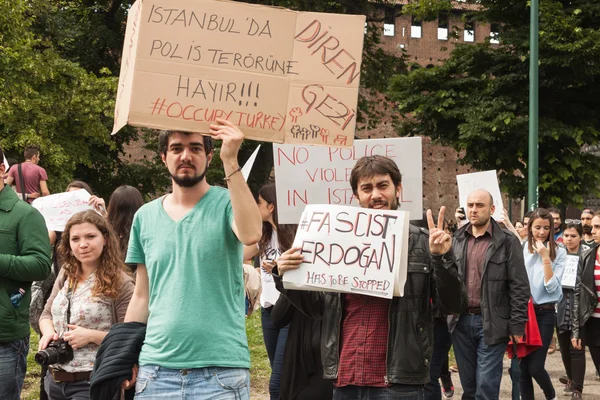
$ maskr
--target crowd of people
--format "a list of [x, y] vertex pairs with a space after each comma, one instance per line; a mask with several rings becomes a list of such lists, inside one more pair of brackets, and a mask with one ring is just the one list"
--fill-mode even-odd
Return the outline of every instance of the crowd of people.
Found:
[[[141, 193], [132, 186], [117, 187], [106, 204], [85, 182], [73, 181], [64, 191], [87, 190], [91, 209], [72, 216], [62, 232], [48, 231], [43, 216], [28, 202], [49, 194], [38, 148], [26, 147], [24, 164], [0, 167], [0, 246], [0, 399], [19, 399], [25, 373], [31, 325], [40, 337], [35, 357], [43, 368], [39, 398], [55, 400], [133, 398], [250, 399], [250, 360], [244, 316], [252, 312], [259, 297], [263, 337], [271, 368], [269, 389], [270, 399], [440, 399], [454, 396], [448, 369], [448, 351], [453, 346], [464, 399], [499, 399], [505, 352], [512, 346], [520, 360], [518, 373], [511, 376], [523, 399], [533, 399], [537, 384], [547, 399], [557, 398], [557, 390], [544, 366], [555, 332], [564, 365], [563, 390], [573, 398], [583, 397], [586, 346], [598, 370], [600, 366], [600, 215], [586, 208], [578, 220], [562, 220], [558, 209], [537, 208], [513, 225], [509, 219], [494, 220], [494, 199], [485, 189], [469, 193], [465, 209], [456, 210], [456, 229], [450, 230], [443, 206], [435, 219], [430, 210], [409, 226], [407, 277], [403, 296], [387, 299], [359, 294], [284, 289], [282, 281], [285, 272], [299, 268], [305, 260], [301, 248], [293, 245], [297, 226], [278, 223], [276, 185], [268, 183], [254, 196], [241, 173], [237, 155], [244, 136], [240, 129], [226, 120], [216, 120], [208, 135], [164, 130], [159, 135], [159, 153], [172, 178], [171, 192], [145, 204]], [[360, 207], [381, 210], [398, 210], [403, 178], [394, 160], [378, 155], [360, 158], [352, 169], [349, 184]], [[213, 158], [214, 140], [221, 141], [220, 155], [225, 175], [224, 187], [208, 185], [205, 174]], [[260, 295], [250, 292], [244, 264], [254, 263], [262, 282]], [[574, 286], [564, 284], [563, 275], [575, 256], [578, 267]]]

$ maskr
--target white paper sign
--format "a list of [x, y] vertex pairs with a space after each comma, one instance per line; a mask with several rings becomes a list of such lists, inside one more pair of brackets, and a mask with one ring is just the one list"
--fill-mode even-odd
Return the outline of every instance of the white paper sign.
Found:
[[299, 247], [305, 261], [299, 269], [286, 272], [283, 277], [284, 287], [289, 289], [330, 291], [359, 294], [387, 298], [403, 295], [407, 272], [409, 216], [407, 212], [399, 211], [377, 210], [347, 206], [319, 205], [308, 205], [302, 214], [294, 242], [294, 247]]
[[91, 196], [85, 189], [61, 193], [41, 197], [33, 201], [32, 206], [39, 210], [46, 222], [47, 229], [54, 231], [64, 231], [65, 226], [69, 219], [75, 214], [82, 211], [93, 209], [88, 203]]
[[563, 288], [573, 289], [575, 287], [578, 270], [579, 256], [571, 255], [567, 255], [566, 258], [565, 268], [563, 274], [561, 284]]
[[10, 167], [10, 166], [4, 154], [3, 155], [3, 162], [5, 166], [5, 170], [7, 171]]
[[258, 145], [258, 146], [246, 162], [242, 168], [241, 172], [246, 182], [248, 179], [249, 175], [251, 171], [261, 145]]
[[402, 191], [400, 199], [401, 210], [409, 212], [411, 219], [421, 219], [423, 210], [422, 195], [422, 159], [421, 138], [395, 138], [383, 139], [356, 140], [352, 148], [345, 148], [284, 144], [273, 144], [279, 224], [297, 224], [306, 204], [358, 205], [358, 201], [353, 194], [349, 181], [351, 171], [358, 159], [364, 156], [381, 155], [388, 157], [396, 163], [402, 175]]
[[493, 216], [495, 220], [501, 220], [504, 218], [502, 198], [498, 182], [496, 170], [457, 175], [457, 179], [459, 194], [459, 200], [460, 206], [465, 208], [466, 211], [467, 198], [470, 193], [478, 189], [482, 189], [488, 191], [492, 196], [494, 201], [495, 209]]

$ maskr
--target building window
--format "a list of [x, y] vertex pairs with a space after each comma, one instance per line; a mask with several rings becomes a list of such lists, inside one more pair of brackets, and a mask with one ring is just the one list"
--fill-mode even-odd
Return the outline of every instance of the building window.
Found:
[[394, 36], [395, 34], [395, 11], [393, 7], [386, 7], [385, 11], [384, 24], [384, 36]]
[[421, 38], [422, 36], [422, 26], [421, 21], [414, 20], [414, 16], [412, 19], [411, 26], [411, 38]]
[[499, 38], [499, 25], [497, 24], [491, 24], [490, 41], [491, 44], [498, 44], [500, 43]]
[[448, 20], [448, 14], [440, 14], [439, 18], [438, 19], [438, 23], [437, 36], [438, 40], [448, 40], [448, 29], [449, 25]]
[[474, 22], [465, 22], [464, 29], [464, 42], [475, 42], [475, 26]]

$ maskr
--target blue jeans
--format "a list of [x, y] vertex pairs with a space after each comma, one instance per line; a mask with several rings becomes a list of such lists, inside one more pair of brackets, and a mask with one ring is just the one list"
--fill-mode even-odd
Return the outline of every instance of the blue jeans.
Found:
[[447, 369], [448, 352], [451, 346], [451, 336], [449, 332], [446, 320], [437, 317], [434, 321], [434, 345], [430, 365], [430, 382], [425, 385], [425, 398], [428, 400], [441, 400], [441, 390], [439, 380], [444, 366], [446, 366], [446, 373]]
[[338, 388], [334, 387], [333, 400], [390, 400], [394, 399], [413, 400], [424, 400], [424, 391], [423, 386], [417, 385], [408, 385], [394, 384], [387, 387], [376, 387], [346, 386]]
[[27, 364], [26, 360], [29, 349], [29, 335], [26, 338], [6, 343], [0, 343], [0, 399], [5, 400], [19, 400], [21, 391], [25, 377]]
[[210, 400], [250, 400], [250, 379], [249, 370], [242, 368], [231, 368], [211, 367], [196, 369], [186, 369], [180, 370], [168, 369], [153, 365], [140, 366], [135, 387], [135, 399], [164, 400], [176, 399], [187, 400], [203, 399]]
[[534, 400], [534, 393], [533, 378], [543, 391], [546, 399], [551, 399], [555, 397], [556, 393], [548, 373], [545, 368], [545, 363], [548, 349], [552, 339], [556, 322], [556, 315], [555, 310], [540, 310], [536, 309], [535, 313], [542, 342], [542, 347], [538, 349], [521, 359], [520, 368], [521, 373], [520, 380], [521, 398], [524, 400]]
[[452, 334], [452, 344], [454, 348], [460, 378], [463, 389], [462, 400], [479, 399], [493, 400], [499, 398], [500, 385], [503, 373], [503, 357], [507, 346], [507, 342], [488, 346], [484, 341], [481, 315], [474, 315], [467, 313], [462, 313]]
[[284, 358], [289, 326], [281, 329], [275, 328], [272, 323], [271, 316], [272, 307], [267, 308], [261, 308], [261, 319], [263, 334], [265, 345], [272, 370], [269, 384], [270, 400], [279, 400], [280, 396], [281, 376], [283, 368], [283, 360]]

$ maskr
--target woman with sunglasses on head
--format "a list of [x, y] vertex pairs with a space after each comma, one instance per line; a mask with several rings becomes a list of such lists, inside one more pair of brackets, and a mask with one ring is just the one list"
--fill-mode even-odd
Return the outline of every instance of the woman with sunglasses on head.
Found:
[[38, 362], [49, 365], [44, 384], [49, 400], [89, 399], [90, 376], [94, 363], [97, 349], [112, 325], [123, 320], [134, 289], [133, 279], [125, 272], [126, 268], [122, 260], [116, 235], [105, 219], [93, 210], [76, 213], [68, 222], [60, 240], [59, 251], [62, 262], [62, 269], [56, 281], [39, 323], [42, 334], [39, 344]]
[[[572, 312], [574, 304], [574, 294], [573, 287], [562, 287], [563, 297], [558, 303], [557, 310], [557, 330], [559, 347], [566, 373], [566, 377], [561, 377], [559, 381], [565, 385], [564, 394], [571, 394], [573, 398], [581, 398], [583, 387], [585, 372], [585, 351], [572, 346], [571, 340], [572, 330]], [[567, 252], [567, 258], [571, 257], [579, 259], [581, 255], [584, 251], [590, 248], [582, 243], [582, 237], [583, 231], [579, 220], [565, 220], [566, 226], [563, 232], [563, 242]]]
[[597, 211], [592, 220], [592, 232], [595, 242], [593, 246], [581, 256], [578, 268], [578, 274], [579, 278], [574, 293], [574, 305], [572, 313], [572, 345], [577, 349], [583, 350], [584, 346], [588, 346], [596, 370], [600, 369], [600, 305], [599, 301], [600, 295], [600, 215]]
[[540, 207], [533, 211], [528, 226], [528, 240], [523, 250], [525, 264], [528, 275], [534, 308], [542, 342], [542, 347], [523, 358], [520, 363], [521, 369], [520, 387], [522, 400], [534, 400], [534, 393], [533, 378], [542, 389], [547, 400], [556, 398], [556, 393], [549, 375], [545, 368], [545, 363], [549, 346], [552, 339], [556, 322], [556, 304], [562, 297], [562, 290], [561, 281], [565, 266], [566, 250], [557, 246], [554, 240], [554, 223], [553, 218], [549, 211]]

